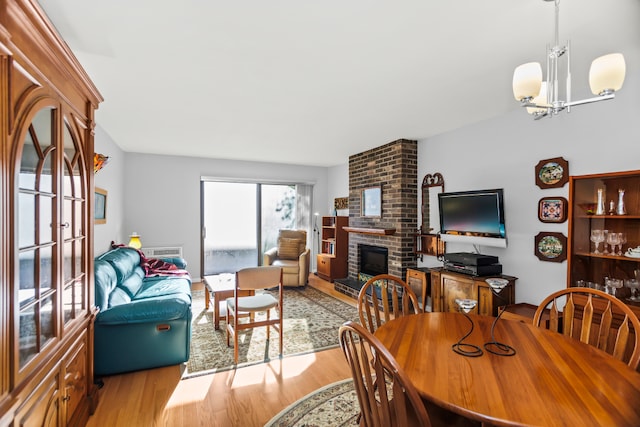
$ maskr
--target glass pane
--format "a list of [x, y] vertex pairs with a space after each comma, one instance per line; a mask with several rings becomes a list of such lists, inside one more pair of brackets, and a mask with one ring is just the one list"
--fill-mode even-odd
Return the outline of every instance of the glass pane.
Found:
[[40, 350], [49, 341], [54, 338], [55, 325], [53, 307], [53, 294], [43, 300], [41, 307], [40, 314]]
[[65, 198], [63, 205], [64, 205], [62, 218], [61, 225], [63, 232], [63, 239], [66, 240], [73, 238], [73, 225], [72, 227], [73, 221], [73, 201]]
[[84, 237], [83, 219], [83, 215], [85, 203], [80, 201], [76, 201], [73, 206], [74, 206], [73, 219], [74, 237]]
[[40, 271], [39, 286], [41, 294], [52, 287], [53, 268], [52, 257], [53, 254], [52, 247], [44, 247], [39, 250], [40, 256]]
[[81, 282], [80, 280], [75, 282], [74, 301], [74, 309], [75, 313], [74, 317], [79, 317], [86, 308], [85, 305], [85, 287], [82, 280]]
[[19, 342], [20, 346], [19, 357], [19, 364], [21, 368], [23, 366], [36, 355], [38, 351], [37, 334], [37, 326], [34, 306], [30, 306], [30, 307], [20, 312], [19, 329]]
[[73, 265], [74, 258], [73, 255], [73, 241], [63, 243], [64, 245], [63, 280], [64, 284], [74, 278]]
[[295, 229], [296, 194], [294, 185], [261, 185], [262, 195], [262, 207], [261, 211], [262, 217], [262, 254], [272, 248], [277, 246], [277, 238], [279, 229]]
[[64, 324], [68, 323], [73, 317], [74, 293], [74, 286], [73, 286], [75, 282], [72, 282], [64, 286], [66, 287], [63, 292], [63, 310]]
[[49, 150], [44, 159], [43, 163], [43, 167], [41, 172], [38, 178], [39, 180], [38, 190], [42, 192], [51, 193], [53, 192], [52, 168], [53, 156], [54, 150]]
[[35, 244], [35, 229], [34, 225], [35, 221], [35, 195], [20, 193], [18, 199], [18, 244], [20, 248], [32, 246]]
[[[258, 266], [257, 229], [257, 184], [247, 183], [205, 182], [204, 187], [204, 211], [206, 232], [206, 237], [204, 241], [204, 269], [205, 275], [234, 272], [244, 267]], [[237, 209], [221, 209], [220, 206], [230, 206], [237, 207]]]
[[27, 303], [33, 300], [35, 296], [35, 280], [34, 257], [35, 251], [28, 251], [19, 253], [19, 288], [18, 292], [19, 306], [22, 307]]
[[39, 214], [39, 220], [36, 222], [39, 223], [39, 229], [40, 235], [38, 241], [35, 243], [41, 244], [52, 243], [54, 234], [53, 229], [53, 220], [52, 213], [55, 207], [55, 198], [48, 196], [42, 195], [37, 198], [39, 202], [37, 213]]
[[84, 272], [83, 264], [84, 244], [84, 240], [77, 240], [75, 243], [75, 253], [74, 251], [75, 264], [74, 277], [79, 278]]

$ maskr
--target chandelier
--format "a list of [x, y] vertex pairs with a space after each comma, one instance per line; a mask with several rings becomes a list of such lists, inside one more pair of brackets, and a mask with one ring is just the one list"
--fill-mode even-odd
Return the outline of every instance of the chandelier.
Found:
[[[570, 42], [561, 47], [558, 40], [559, 4], [560, 0], [543, 0], [547, 2], [551, 1], [555, 2], [555, 37], [553, 46], [547, 45], [546, 80], [542, 81], [542, 68], [539, 62], [532, 62], [521, 65], [515, 69], [513, 79], [513, 91], [515, 99], [519, 101], [536, 120], [546, 116], [550, 117], [564, 110], [570, 111], [572, 106], [586, 104], [615, 98], [615, 92], [621, 88], [625, 77], [625, 61], [622, 53], [614, 53], [602, 56], [593, 60], [589, 74], [589, 82], [592, 93], [598, 96], [586, 99], [573, 101], [571, 97]], [[565, 82], [566, 100], [559, 99], [559, 63], [561, 58], [566, 58], [566, 78]]]

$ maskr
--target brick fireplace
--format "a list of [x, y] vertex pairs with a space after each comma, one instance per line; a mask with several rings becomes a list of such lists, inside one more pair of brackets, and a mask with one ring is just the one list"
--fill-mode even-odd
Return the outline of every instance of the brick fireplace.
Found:
[[[417, 196], [418, 192], [417, 177], [417, 141], [401, 139], [349, 157], [349, 228], [358, 230], [349, 233], [349, 274], [347, 280], [339, 280], [335, 282], [335, 289], [355, 297], [359, 291], [358, 274], [360, 270], [360, 245], [368, 245], [388, 248], [388, 273], [405, 279], [407, 268], [416, 267], [417, 263], [414, 253], [414, 235], [417, 229]], [[380, 185], [382, 189], [382, 208], [380, 217], [362, 217], [361, 212], [361, 195], [362, 189]]]

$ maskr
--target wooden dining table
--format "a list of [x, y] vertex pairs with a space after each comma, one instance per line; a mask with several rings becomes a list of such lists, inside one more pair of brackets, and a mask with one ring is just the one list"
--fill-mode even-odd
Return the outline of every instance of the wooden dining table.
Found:
[[517, 354], [507, 357], [485, 352], [479, 357], [466, 357], [453, 351], [452, 346], [470, 330], [472, 319], [474, 326], [473, 333], [464, 341], [482, 347], [484, 343], [490, 341], [493, 317], [446, 312], [437, 312], [406, 316], [386, 322], [374, 334], [397, 360], [423, 398], [438, 406], [470, 419], [501, 426], [640, 426], [640, 373], [604, 352], [574, 339], [520, 321], [500, 319], [495, 326], [495, 338], [515, 348]]

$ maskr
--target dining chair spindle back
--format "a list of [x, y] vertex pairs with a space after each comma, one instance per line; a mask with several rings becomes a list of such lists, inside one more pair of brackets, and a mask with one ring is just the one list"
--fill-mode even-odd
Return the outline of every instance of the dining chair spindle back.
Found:
[[393, 319], [401, 316], [420, 313], [417, 296], [408, 284], [400, 278], [389, 274], [381, 274], [371, 278], [364, 284], [359, 293], [357, 305], [361, 324], [367, 328], [369, 332], [373, 333], [383, 324]]
[[[571, 287], [553, 293], [546, 297], [538, 307], [534, 315], [533, 324], [539, 327], [543, 327], [576, 339], [600, 349], [610, 354], [617, 359], [627, 363], [632, 369], [637, 369], [640, 362], [640, 321], [630, 307], [616, 297], [595, 289], [580, 287]], [[543, 312], [548, 308], [548, 320], [543, 321]]]

